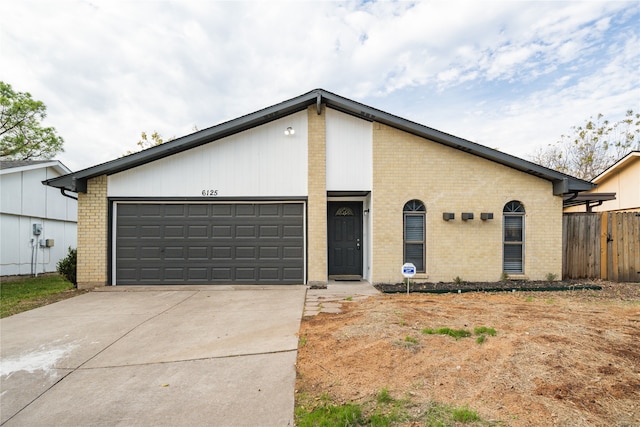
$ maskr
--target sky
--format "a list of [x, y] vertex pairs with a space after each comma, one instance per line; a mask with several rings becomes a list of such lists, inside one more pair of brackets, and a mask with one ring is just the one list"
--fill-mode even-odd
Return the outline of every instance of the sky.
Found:
[[0, 2], [0, 80], [46, 104], [48, 114], [44, 124], [55, 127], [65, 141], [65, 152], [55, 157], [75, 172], [117, 158], [134, 149], [142, 131], [159, 133], [166, 139], [185, 135], [245, 115], [320, 88], [409, 120], [525, 159], [599, 113], [612, 121], [621, 119], [629, 108], [640, 113], [640, 1], [394, 1], [224, 1], [22, 0]]

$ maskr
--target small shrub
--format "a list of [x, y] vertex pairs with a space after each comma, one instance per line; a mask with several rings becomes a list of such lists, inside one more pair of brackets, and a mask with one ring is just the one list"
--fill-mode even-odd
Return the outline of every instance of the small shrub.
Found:
[[404, 341], [413, 344], [417, 344], [418, 342], [419, 341], [415, 338], [410, 336], [406, 336]]
[[379, 404], [387, 404], [393, 402], [394, 400], [389, 393], [388, 389], [385, 387], [377, 394], [376, 399]]
[[463, 280], [458, 276], [456, 276], [453, 280], [454, 284], [459, 285], [463, 283]]
[[477, 344], [481, 344], [485, 342], [486, 341], [486, 337], [485, 335], [481, 335], [476, 338], [476, 342]]
[[77, 250], [69, 247], [68, 251], [68, 255], [63, 259], [58, 262], [57, 267], [57, 271], [70, 282], [74, 284], [74, 287], [77, 287], [77, 281], [76, 277], [77, 267]]
[[546, 278], [547, 281], [551, 282], [556, 280], [558, 276], [556, 274], [552, 273], [547, 273]]
[[503, 282], [505, 282], [509, 280], [509, 275], [507, 273], [503, 272], [500, 277], [500, 281]]
[[447, 335], [457, 339], [471, 336], [471, 332], [463, 329], [456, 330], [449, 328], [440, 328], [436, 330], [428, 328], [420, 330], [424, 334], [434, 334]]
[[466, 423], [480, 421], [480, 418], [475, 411], [473, 411], [467, 408], [457, 408], [452, 410], [452, 417], [453, 421], [457, 422]]
[[478, 327], [474, 328], [474, 334], [477, 335], [487, 335], [494, 336], [496, 335], [496, 331], [494, 328], [482, 326], [483, 327]]

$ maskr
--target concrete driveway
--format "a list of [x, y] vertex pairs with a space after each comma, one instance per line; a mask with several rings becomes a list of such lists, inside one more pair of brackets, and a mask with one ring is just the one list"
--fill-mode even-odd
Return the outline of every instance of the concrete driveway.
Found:
[[217, 286], [213, 287], [110, 287], [0, 320], [1, 347], [0, 382], [0, 424], [8, 426], [41, 425], [87, 426], [138, 425], [293, 426], [295, 367], [299, 326], [304, 307], [306, 288], [302, 286], [253, 287]]

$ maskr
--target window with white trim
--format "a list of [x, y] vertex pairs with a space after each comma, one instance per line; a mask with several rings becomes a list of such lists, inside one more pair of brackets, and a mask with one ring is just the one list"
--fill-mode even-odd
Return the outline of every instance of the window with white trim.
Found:
[[403, 209], [404, 243], [404, 263], [413, 263], [416, 267], [416, 272], [425, 272], [425, 219], [426, 209], [424, 203], [419, 200], [414, 199], [406, 203]]
[[524, 227], [525, 209], [521, 202], [517, 201], [510, 201], [504, 206], [503, 213], [503, 272], [509, 274], [520, 274], [524, 273]]

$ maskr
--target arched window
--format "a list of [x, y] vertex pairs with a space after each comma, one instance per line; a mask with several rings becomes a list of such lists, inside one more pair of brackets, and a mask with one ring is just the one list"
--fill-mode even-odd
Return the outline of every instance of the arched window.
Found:
[[403, 209], [404, 225], [404, 263], [413, 263], [416, 267], [416, 272], [425, 272], [425, 219], [426, 209], [424, 203], [419, 200], [414, 199], [406, 203]]
[[524, 273], [524, 238], [525, 240], [524, 225], [525, 209], [521, 202], [517, 201], [510, 201], [504, 206], [503, 213], [503, 272], [509, 274], [520, 274]]

